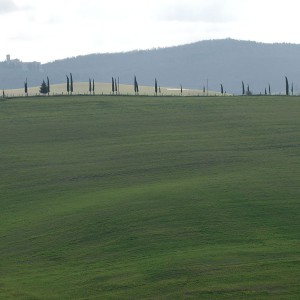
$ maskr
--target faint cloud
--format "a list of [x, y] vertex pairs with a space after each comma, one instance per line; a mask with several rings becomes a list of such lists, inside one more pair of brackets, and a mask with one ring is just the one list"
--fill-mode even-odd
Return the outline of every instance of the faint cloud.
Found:
[[31, 9], [31, 7], [29, 6], [25, 6], [21, 7], [17, 6], [13, 0], [0, 0], [0, 14], [6, 14], [15, 12], [20, 11]]
[[4, 14], [16, 11], [18, 10], [18, 8], [14, 2], [15, 1], [9, 0], [0, 0], [0, 14]]
[[218, 0], [204, 1], [194, 1], [185, 1], [184, 3], [181, 1], [169, 2], [171, 1], [165, 1], [164, 3], [156, 13], [159, 20], [166, 21], [189, 22], [221, 23], [229, 22], [233, 21], [237, 19], [238, 3], [236, 0], [232, 0], [222, 1]]
[[38, 37], [31, 35], [33, 34], [23, 33], [19, 33], [14, 35], [9, 38], [10, 41], [25, 42], [31, 42], [36, 40], [37, 38]]
[[64, 20], [60, 17], [56, 16], [52, 16], [48, 18], [45, 23], [50, 24], [48, 25], [53, 25], [62, 23], [63, 21]]

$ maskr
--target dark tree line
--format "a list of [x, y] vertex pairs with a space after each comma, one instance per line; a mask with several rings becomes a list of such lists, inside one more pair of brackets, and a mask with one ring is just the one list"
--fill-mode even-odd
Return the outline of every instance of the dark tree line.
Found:
[[[40, 93], [49, 95], [50, 91], [50, 83], [48, 75], [47, 80], [43, 80], [43, 81], [40, 87]], [[112, 93], [116, 94], [120, 93], [120, 88], [119, 77], [117, 78], [111, 77]], [[288, 97], [288, 95], [294, 95], [294, 86], [293, 81], [290, 86], [287, 76], [285, 76], [285, 93]], [[69, 75], [70, 76], [66, 75], [67, 82], [67, 86], [66, 86], [68, 94], [72, 94], [74, 90], [73, 83], [73, 76], [71, 72]], [[248, 83], [246, 89], [244, 81], [242, 81], [242, 95], [252, 95], [249, 84]], [[89, 93], [95, 95], [95, 81], [96, 80], [89, 78]], [[155, 78], [154, 83], [154, 92], [156, 96], [161, 93], [161, 89], [158, 85], [157, 78]], [[136, 75], [134, 77], [134, 91], [137, 96], [139, 93], [139, 86]], [[271, 87], [270, 82], [267, 87], [265, 87], [264, 91], [264, 95], [271, 95]], [[24, 83], [24, 87], [25, 95], [28, 96], [28, 83], [27, 78]], [[222, 95], [226, 95], [223, 84], [220, 84], [220, 91]], [[180, 85], [180, 90], [181, 96], [183, 93], [183, 88], [181, 83]], [[205, 94], [206, 90], [205, 84], [203, 87], [203, 94]]]
[[[249, 83], [247, 86], [247, 91], [245, 91], [245, 85], [243, 81], [242, 82], [242, 95], [252, 95], [252, 91], [251, 93]], [[264, 94], [267, 95], [271, 95], [271, 86], [272, 85], [268, 84], [268, 88], [266, 87], [265, 86]]]

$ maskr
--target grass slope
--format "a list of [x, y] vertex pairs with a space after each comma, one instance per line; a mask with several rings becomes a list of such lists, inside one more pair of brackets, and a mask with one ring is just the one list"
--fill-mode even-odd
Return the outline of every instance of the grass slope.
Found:
[[300, 197], [300, 102], [298, 98], [277, 97], [183, 98], [98, 97], [67, 97], [14, 99], [0, 102], [0, 161], [1, 165], [0, 182], [0, 272], [0, 299], [299, 299], [300, 291], [299, 201]]

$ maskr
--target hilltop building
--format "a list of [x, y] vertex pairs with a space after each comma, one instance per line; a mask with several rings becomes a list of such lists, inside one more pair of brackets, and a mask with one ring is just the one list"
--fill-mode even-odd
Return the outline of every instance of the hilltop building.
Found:
[[40, 62], [35, 62], [37, 61], [31, 62], [22, 62], [21, 60], [17, 59], [11, 59], [10, 53], [6, 55], [6, 61], [5, 59], [4, 63], [6, 66], [18, 69], [20, 69], [23, 71], [37, 71], [41, 72], [42, 70], [42, 66]]

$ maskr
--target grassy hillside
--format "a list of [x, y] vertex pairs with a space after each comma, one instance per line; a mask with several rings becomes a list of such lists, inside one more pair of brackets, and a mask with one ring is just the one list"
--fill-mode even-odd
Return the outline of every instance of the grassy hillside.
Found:
[[300, 291], [299, 201], [300, 197], [300, 102], [298, 98], [276, 97], [180, 98], [104, 97], [66, 97], [13, 99], [0, 102], [0, 162], [1, 166], [0, 181], [0, 271], [0, 299], [299, 299]]

